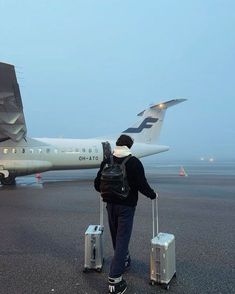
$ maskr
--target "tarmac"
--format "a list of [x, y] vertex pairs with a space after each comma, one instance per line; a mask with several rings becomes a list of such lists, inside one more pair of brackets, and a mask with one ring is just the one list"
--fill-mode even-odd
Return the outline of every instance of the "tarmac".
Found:
[[[102, 272], [83, 273], [84, 259], [84, 234], [89, 224], [99, 224], [99, 194], [93, 189], [93, 181], [96, 171], [79, 171], [51, 172], [42, 174], [42, 179], [38, 180], [33, 176], [18, 178], [16, 187], [0, 187], [0, 294], [48, 294], [52, 293], [63, 294], [103, 294], [108, 292], [107, 281], [110, 262], [113, 254], [105, 210], [105, 218], [104, 252], [105, 260]], [[180, 177], [177, 173], [169, 172], [161, 174], [155, 172], [155, 168], [148, 168], [146, 174], [150, 185], [159, 192], [159, 226], [161, 232], [174, 233], [176, 240], [176, 277], [171, 281], [168, 293], [185, 294], [231, 294], [235, 292], [235, 174], [203, 173], [193, 173], [186, 177]], [[138, 203], [130, 246], [132, 261], [131, 270], [123, 275], [128, 284], [127, 294], [143, 294], [166, 293], [159, 285], [149, 285], [150, 243], [152, 232], [151, 200], [140, 194]]]

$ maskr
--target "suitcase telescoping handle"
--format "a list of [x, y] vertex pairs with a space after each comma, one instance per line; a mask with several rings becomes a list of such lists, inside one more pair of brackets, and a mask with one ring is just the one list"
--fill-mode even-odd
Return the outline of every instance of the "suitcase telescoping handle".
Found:
[[152, 200], [152, 212], [153, 228], [153, 238], [158, 235], [159, 231], [158, 216], [158, 194], [156, 191], [156, 198]]
[[104, 204], [101, 196], [100, 198], [99, 196], [100, 200], [100, 225], [103, 226], [104, 222]]

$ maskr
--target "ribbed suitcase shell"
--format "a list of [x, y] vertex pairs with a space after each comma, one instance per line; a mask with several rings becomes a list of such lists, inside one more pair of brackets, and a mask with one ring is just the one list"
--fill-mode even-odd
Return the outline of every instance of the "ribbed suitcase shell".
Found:
[[151, 240], [151, 244], [150, 265], [150, 279], [153, 285], [155, 283], [164, 284], [168, 289], [168, 284], [176, 273], [175, 252], [175, 238], [173, 234], [163, 233], [158, 233], [158, 235]]
[[101, 225], [89, 225], [85, 233], [85, 254], [84, 271], [93, 270], [101, 271], [102, 270], [103, 262], [103, 231], [104, 227]]
[[98, 225], [89, 225], [85, 233], [85, 253], [84, 268], [83, 272], [87, 272], [91, 270], [95, 270], [99, 272], [102, 270], [103, 262], [104, 262], [103, 247], [103, 239], [104, 233], [103, 235], [104, 230], [103, 221], [103, 202], [100, 196], [100, 224]]
[[173, 234], [163, 233], [158, 233], [158, 209], [157, 198], [152, 203], [153, 228], [153, 237], [151, 240], [150, 264], [150, 282], [152, 285], [156, 283], [164, 285], [169, 290], [169, 284], [171, 280], [176, 274], [175, 248], [175, 238]]

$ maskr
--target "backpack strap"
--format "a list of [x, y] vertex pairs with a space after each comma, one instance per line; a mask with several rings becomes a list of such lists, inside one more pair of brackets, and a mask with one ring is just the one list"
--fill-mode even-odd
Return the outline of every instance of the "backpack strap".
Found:
[[131, 154], [129, 155], [125, 158], [121, 164], [121, 166], [123, 173], [123, 177], [124, 175], [123, 180], [123, 186], [124, 184], [124, 180], [127, 174], [126, 171], [126, 166], [125, 166], [127, 162], [132, 156]]
[[121, 164], [123, 167], [125, 165], [128, 160], [133, 156], [131, 154], [129, 155], [125, 158]]
[[114, 161], [112, 152], [111, 154], [110, 152], [110, 158], [109, 156], [110, 162], [110, 164], [113, 165]]

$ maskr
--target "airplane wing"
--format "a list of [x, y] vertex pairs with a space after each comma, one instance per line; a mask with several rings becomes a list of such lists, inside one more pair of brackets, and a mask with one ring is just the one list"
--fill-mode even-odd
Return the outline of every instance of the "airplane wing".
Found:
[[23, 107], [19, 87], [17, 80], [14, 66], [9, 64], [3, 63], [0, 62], [0, 142], [10, 139], [16, 142], [20, 141], [23, 138], [25, 138], [27, 132], [23, 110]]

